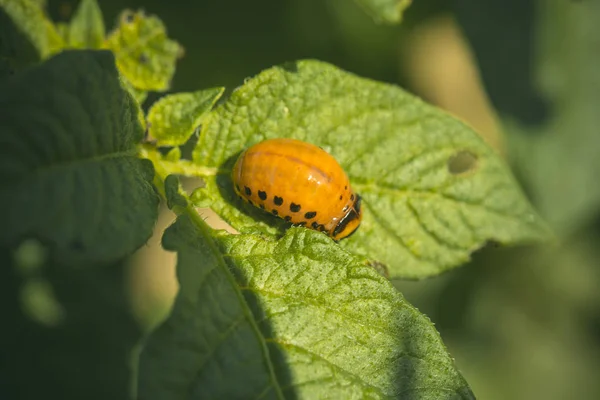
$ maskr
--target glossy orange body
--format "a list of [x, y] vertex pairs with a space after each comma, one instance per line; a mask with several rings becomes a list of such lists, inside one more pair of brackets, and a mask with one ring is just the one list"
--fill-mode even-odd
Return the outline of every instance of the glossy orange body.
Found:
[[232, 176], [235, 191], [242, 198], [254, 205], [297, 225], [302, 225], [317, 230], [326, 232], [330, 236], [337, 240], [344, 238], [356, 230], [361, 221], [360, 197], [352, 191], [348, 177], [341, 167], [333, 157], [318, 146], [292, 139], [271, 139], [259, 143], [249, 148], [240, 155], [233, 169]]

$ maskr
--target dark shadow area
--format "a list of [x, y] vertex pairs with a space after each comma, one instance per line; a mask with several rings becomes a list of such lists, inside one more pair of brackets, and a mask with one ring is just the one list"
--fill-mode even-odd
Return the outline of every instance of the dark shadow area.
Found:
[[535, 26], [536, 4], [535, 0], [508, 0], [504, 1], [486, 0], [455, 0], [454, 5], [457, 18], [473, 48], [484, 84], [495, 108], [503, 115], [510, 116], [527, 125], [540, 125], [551, 115], [551, 104], [535, 89], [533, 59], [535, 55], [534, 30]]
[[129, 310], [129, 304], [125, 289], [125, 269], [122, 262], [109, 265], [83, 265], [69, 266], [57, 263], [52, 256], [35, 270], [16, 266], [10, 249], [3, 247], [0, 251], [1, 264], [0, 273], [0, 311], [3, 327], [0, 331], [0, 344], [3, 355], [0, 359], [0, 399], [60, 398], [65, 399], [128, 399], [132, 382], [132, 349], [142, 333]]
[[0, 8], [0, 80], [10, 76], [23, 69], [40, 61], [40, 56], [38, 51], [28, 38], [15, 24], [2, 8]]

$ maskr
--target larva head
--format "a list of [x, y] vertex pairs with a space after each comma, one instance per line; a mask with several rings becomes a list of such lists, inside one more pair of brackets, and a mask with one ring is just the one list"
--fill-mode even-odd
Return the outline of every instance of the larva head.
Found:
[[334, 228], [329, 234], [334, 240], [338, 241], [351, 235], [359, 226], [361, 222], [362, 217], [361, 204], [361, 199], [360, 195], [356, 194], [355, 196], [355, 200], [352, 206], [344, 216], [340, 219], [338, 223]]

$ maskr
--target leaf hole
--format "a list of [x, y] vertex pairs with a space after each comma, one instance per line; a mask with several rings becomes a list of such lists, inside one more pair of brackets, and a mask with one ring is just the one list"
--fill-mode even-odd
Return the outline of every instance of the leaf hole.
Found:
[[456, 153], [449, 158], [447, 164], [448, 170], [451, 174], [456, 175], [463, 174], [471, 171], [475, 169], [477, 165], [477, 155], [467, 150], [461, 150]]
[[390, 279], [389, 271], [387, 265], [378, 261], [372, 260], [371, 260], [367, 262], [367, 265], [374, 269], [378, 273], [386, 278]]

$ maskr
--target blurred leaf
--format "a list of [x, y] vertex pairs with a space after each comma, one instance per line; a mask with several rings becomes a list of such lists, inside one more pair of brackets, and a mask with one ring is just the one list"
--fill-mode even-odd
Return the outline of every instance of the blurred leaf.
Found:
[[69, 25], [69, 46], [77, 48], [85, 48], [96, 49], [101, 47], [104, 41], [105, 35], [105, 28], [102, 13], [96, 0], [81, 0], [77, 9]]
[[168, 89], [175, 70], [175, 62], [183, 54], [183, 48], [176, 42], [167, 37], [165, 27], [161, 20], [155, 16], [146, 16], [142, 11], [136, 12], [126, 10], [121, 14], [119, 27], [108, 36], [104, 46], [115, 53], [118, 67], [121, 72], [131, 83], [135, 88], [148, 91], [164, 91]]
[[219, 87], [190, 93], [178, 93], [165, 96], [160, 99], [153, 104], [148, 113], [149, 131], [150, 136], [157, 141], [157, 146], [179, 146], [185, 144], [223, 93], [224, 88]]
[[47, 0], [31, 0], [32, 3], [34, 3], [44, 11], [47, 6]]
[[45, 18], [46, 32], [48, 43], [49, 48], [49, 52], [48, 57], [58, 53], [67, 47], [67, 43], [59, 29], [60, 24], [55, 24], [47, 18]]
[[180, 183], [178, 177], [174, 175], [169, 175], [165, 180], [165, 194], [168, 206], [169, 209], [173, 209], [174, 206], [185, 207], [187, 206], [187, 200], [180, 192]]
[[358, 4], [364, 8], [366, 12], [372, 16], [377, 22], [394, 23], [400, 23], [404, 10], [411, 4], [412, 0], [355, 0]]
[[0, 78], [9, 75], [41, 60], [49, 54], [49, 47], [46, 28], [46, 20], [38, 5], [30, 0], [0, 0]]
[[234, 92], [226, 103], [218, 108], [206, 118], [194, 155], [194, 162], [201, 166], [219, 168], [219, 176], [206, 177], [207, 187], [194, 193], [194, 201], [208, 205], [241, 233], [257, 228], [273, 235], [283, 225], [281, 221], [237, 200], [229, 177], [232, 165], [241, 150], [257, 142], [274, 137], [291, 137], [316, 144], [333, 154], [349, 175], [353, 187], [363, 198], [364, 217], [361, 226], [352, 237], [340, 242], [343, 247], [388, 265], [391, 277], [418, 278], [437, 274], [468, 260], [469, 254], [490, 240], [508, 244], [540, 240], [548, 238], [548, 231], [522, 194], [502, 160], [466, 125], [394, 86], [363, 79], [321, 62], [302, 61], [292, 65], [268, 69]]
[[112, 53], [105, 51], [67, 51], [34, 68], [30, 69], [16, 76], [0, 88], [0, 129], [3, 133], [0, 145], [0, 173], [3, 179], [0, 188], [0, 208], [3, 222], [12, 228], [0, 232], [0, 243], [14, 245], [25, 237], [32, 236], [56, 246], [73, 257], [81, 257], [99, 262], [114, 260], [131, 253], [145, 242], [151, 234], [157, 215], [158, 198], [152, 186], [153, 170], [150, 163], [137, 157], [136, 143], [142, 139], [143, 131], [137, 120], [139, 109], [135, 101], [121, 88]]
[[600, 34], [600, 1], [565, 2], [553, 0], [545, 3], [539, 14], [539, 45], [537, 69], [542, 90], [554, 106], [554, 116], [543, 126], [534, 129], [520, 126], [521, 136], [515, 138], [516, 162], [540, 210], [557, 229], [566, 234], [588, 223], [600, 210], [600, 186], [597, 179], [600, 168], [600, 158], [597, 151], [600, 147], [600, 135], [598, 131], [600, 116], [598, 109], [600, 102], [600, 81], [598, 77]]
[[[171, 316], [150, 338], [141, 355], [139, 396], [144, 399], [223, 398], [400, 398], [436, 399], [451, 398], [474, 398], [466, 383], [454, 366], [431, 322], [406, 302], [387, 280], [365, 265], [364, 260], [351, 255], [320, 233], [297, 228], [290, 229], [282, 239], [277, 241], [250, 235], [230, 235], [214, 238], [205, 223], [183, 215], [164, 233], [163, 246], [178, 253], [177, 273], [181, 287]], [[230, 377], [237, 377], [233, 385]]]
[[[143, 104], [146, 99], [148, 95], [148, 91], [141, 90], [134, 87], [132, 85], [122, 74], [121, 77], [121, 81], [123, 86], [133, 97], [140, 105]], [[145, 118], [142, 114], [142, 119], [145, 124]]]
[[3, 372], [0, 377], [0, 399], [86, 399], [95, 400], [131, 398], [132, 352], [134, 346], [140, 337], [140, 330], [129, 310], [129, 299], [125, 289], [125, 269], [121, 262], [101, 266], [86, 264], [67, 266], [56, 260], [62, 258], [54, 248], [48, 248], [49, 256], [42, 260], [36, 271], [26, 274], [20, 273], [13, 252], [0, 245], [0, 311], [4, 328], [0, 330], [0, 368]]
[[[479, 58], [485, 82], [492, 99], [502, 112], [509, 135], [513, 159], [517, 169], [541, 212], [564, 236], [586, 224], [600, 210], [600, 187], [597, 183], [597, 173], [600, 169], [600, 158], [596, 152], [600, 145], [599, 125], [600, 82], [598, 78], [600, 27], [597, 23], [600, 17], [600, 1], [566, 1], [556, 0], [533, 2], [502, 2], [461, 0], [464, 5], [459, 14]], [[507, 22], [520, 28], [506, 30]], [[518, 110], [502, 106], [511, 102]], [[521, 49], [520, 52], [508, 53], [512, 49]], [[549, 105], [543, 112], [544, 104]]]

